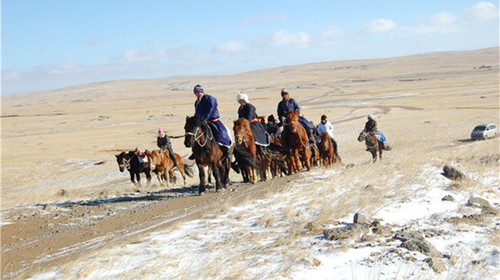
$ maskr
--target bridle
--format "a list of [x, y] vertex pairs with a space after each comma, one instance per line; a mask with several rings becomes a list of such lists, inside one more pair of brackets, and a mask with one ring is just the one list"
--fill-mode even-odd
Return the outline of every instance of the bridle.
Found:
[[366, 131], [363, 131], [361, 136], [362, 136], [365, 141], [365, 143], [368, 149], [376, 149], [377, 145], [376, 147], [376, 141], [372, 144], [370, 145], [367, 140], [367, 138], [368, 138], [373, 141], [374, 140], [370, 137], [370, 133]]
[[120, 158], [122, 159], [120, 164], [119, 165], [120, 168], [124, 168], [125, 169], [130, 170], [130, 163], [133, 157], [137, 155], [134, 152], [134, 155], [128, 159], [124, 159], [126, 158], [123, 156]]
[[186, 135], [194, 136], [194, 140], [192, 141], [196, 141], [200, 147], [204, 147], [208, 142], [208, 141], [213, 139], [212, 135], [205, 137], [205, 140], [203, 144], [202, 143], [201, 144], [199, 140], [203, 135], [204, 137], [205, 132], [204, 132], [199, 125], [198, 127], [197, 125], [196, 130], [194, 133], [189, 131], [186, 132]]

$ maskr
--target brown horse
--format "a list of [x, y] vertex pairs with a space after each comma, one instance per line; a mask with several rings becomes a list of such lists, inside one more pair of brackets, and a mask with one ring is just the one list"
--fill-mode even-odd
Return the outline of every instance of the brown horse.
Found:
[[319, 149], [322, 165], [325, 167], [330, 167], [335, 163], [337, 159], [335, 153], [333, 142], [331, 138], [327, 132], [324, 132], [320, 134], [320, 138], [321, 140], [319, 144]]
[[[167, 154], [168, 150], [165, 151], [161, 150], [154, 150], [150, 151], [146, 151], [146, 153], [150, 159], [151, 163], [151, 167], [156, 171], [158, 180], [160, 184], [166, 183], [168, 187], [167, 173], [171, 179], [172, 178], [175, 185], [176, 181], [175, 169], [174, 163]], [[178, 168], [183, 178], [185, 186], [186, 180], [186, 174], [190, 177], [194, 176], [193, 175], [190, 169], [183, 163], [181, 158], [179, 154], [173, 153], [176, 159], [178, 164]]]
[[[212, 169], [216, 182], [216, 191], [226, 187], [226, 186], [229, 181], [229, 174], [231, 161], [221, 149], [216, 141], [210, 128], [202, 116], [194, 116], [192, 117], [186, 117], [186, 123], [184, 127], [185, 131], [185, 138], [184, 143], [186, 147], [191, 148], [199, 171], [200, 184], [199, 189], [200, 195], [206, 191], [206, 178], [204, 169], [205, 165]], [[233, 149], [231, 146], [231, 153]]]
[[[245, 151], [249, 153], [255, 161], [257, 158], [257, 147], [254, 138], [253, 133], [250, 127], [250, 122], [244, 118], [240, 118], [234, 121], [233, 132], [234, 130], [235, 141], [236, 147]], [[256, 182], [256, 171], [254, 167], [247, 164], [243, 166], [244, 170], [241, 170], [244, 182], [248, 181], [253, 184]], [[247, 174], [248, 178], [245, 178]]]
[[364, 130], [359, 134], [358, 139], [359, 142], [365, 141], [367, 151], [368, 151], [372, 154], [373, 162], [376, 162], [377, 158], [377, 152], [378, 152], [380, 160], [382, 160], [382, 154], [383, 150], [380, 145], [380, 143], [376, 137], [373, 133], [369, 133]]
[[145, 173], [147, 180], [149, 186], [151, 179], [151, 171], [149, 162], [141, 162], [138, 156], [135, 151], [131, 151], [127, 152], [122, 152], [116, 156], [117, 162], [118, 163], [120, 172], [123, 172], [126, 168], [130, 174], [130, 179], [133, 184], [140, 184], [140, 173]]
[[311, 169], [311, 165], [310, 161], [311, 155], [311, 151], [308, 144], [308, 138], [307, 133], [304, 127], [299, 122], [299, 115], [298, 110], [291, 110], [286, 113], [286, 126], [289, 128], [284, 130], [281, 136], [281, 141], [284, 147], [289, 149], [288, 165], [289, 169], [289, 174], [292, 174], [301, 170], [301, 162], [303, 163], [308, 171]]

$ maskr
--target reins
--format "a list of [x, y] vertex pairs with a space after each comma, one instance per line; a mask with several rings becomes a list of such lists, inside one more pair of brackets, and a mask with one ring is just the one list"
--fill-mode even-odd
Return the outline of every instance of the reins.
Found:
[[[200, 147], [204, 147], [208, 142], [208, 141], [214, 139], [212, 138], [214, 137], [210, 136], [205, 137], [205, 141], [202, 145], [199, 140], [205, 133], [201, 128], [200, 126], [197, 126], [196, 132], [195, 133], [191, 132], [186, 132], [186, 135], [191, 135], [195, 137], [194, 141], [196, 141]], [[198, 134], [198, 130], [199, 132], [201, 129], [201, 133]]]
[[123, 159], [121, 165], [120, 163], [120, 167], [127, 168], [125, 169], [130, 170], [130, 162], [134, 156], [138, 156], [134, 153], [134, 155], [128, 159], [128, 160], [123, 157], [121, 158]]

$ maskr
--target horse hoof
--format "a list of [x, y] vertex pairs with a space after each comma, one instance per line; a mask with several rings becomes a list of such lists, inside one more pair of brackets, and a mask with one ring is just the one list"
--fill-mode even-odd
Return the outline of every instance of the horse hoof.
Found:
[[203, 196], [205, 193], [205, 191], [201, 191], [203, 192], [199, 192], [199, 196]]
[[253, 181], [250, 181], [250, 184], [255, 184], [257, 182]]

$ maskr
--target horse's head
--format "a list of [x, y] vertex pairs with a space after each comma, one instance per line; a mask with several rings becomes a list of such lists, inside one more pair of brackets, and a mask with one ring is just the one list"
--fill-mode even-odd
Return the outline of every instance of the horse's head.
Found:
[[120, 172], [123, 172], [125, 169], [127, 165], [128, 160], [127, 156], [128, 155], [124, 152], [119, 153], [121, 154], [115, 155], [118, 163]]
[[296, 132], [297, 131], [297, 127], [299, 124], [299, 115], [298, 110], [291, 110], [286, 113], [286, 119], [288, 126], [289, 124], [290, 129], [292, 132]]
[[184, 145], [189, 148], [192, 147], [195, 141], [199, 141], [199, 139], [203, 137], [205, 128], [207, 125], [206, 126], [206, 121], [200, 116], [193, 116], [191, 117], [187, 116], [186, 119], [186, 123], [184, 127], [185, 131], [185, 136]]
[[153, 151], [146, 150], [145, 152], [149, 159], [150, 159], [152, 167], [155, 168], [160, 165], [161, 165], [161, 153], [163, 153], [163, 151], [159, 150], [151, 150]]
[[249, 134], [250, 132], [251, 134], [250, 123], [247, 119], [243, 118], [239, 118], [239, 119], [234, 121], [234, 125], [233, 129], [235, 137], [235, 140], [236, 144], [240, 145], [244, 143], [249, 138]]
[[360, 143], [361, 142], [364, 141], [367, 135], [367, 132], [363, 130], [363, 132], [362, 130], [357, 139]]

